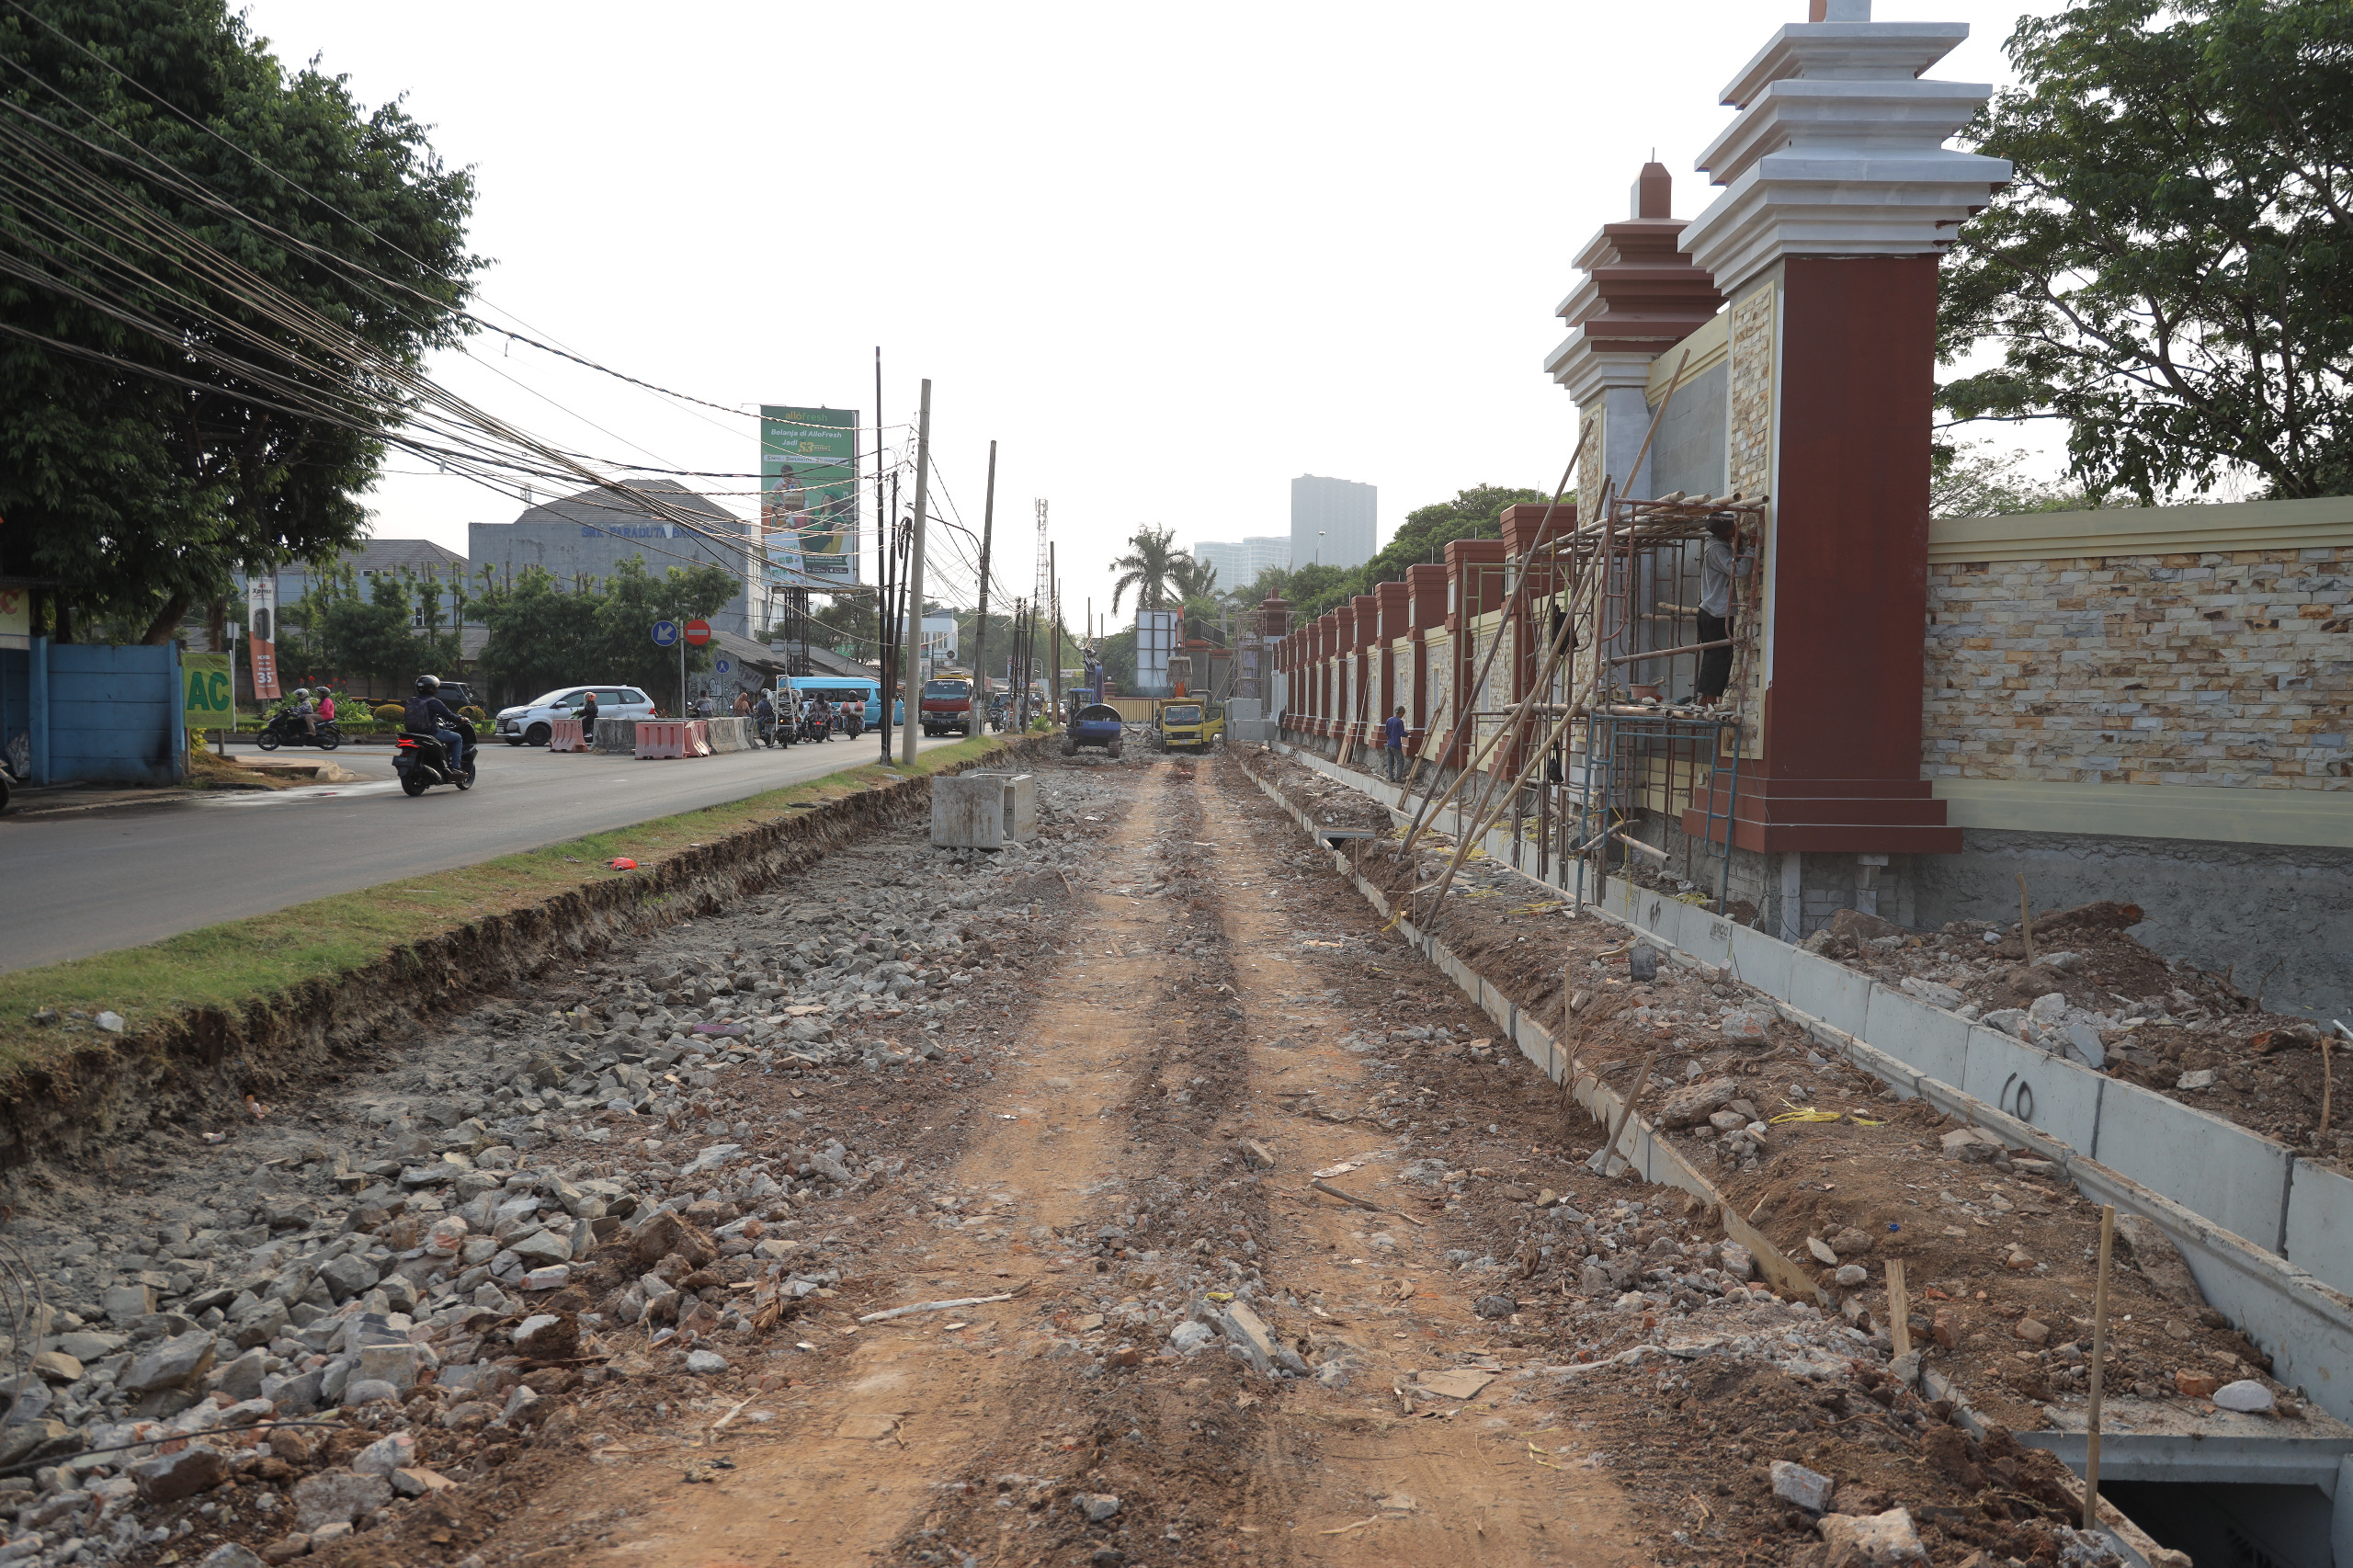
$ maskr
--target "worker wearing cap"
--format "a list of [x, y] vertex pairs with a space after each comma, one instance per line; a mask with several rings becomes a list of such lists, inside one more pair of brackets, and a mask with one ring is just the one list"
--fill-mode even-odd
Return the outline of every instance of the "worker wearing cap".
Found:
[[1731, 512], [1717, 512], [1707, 520], [1709, 538], [1702, 551], [1697, 637], [1699, 643], [1723, 642], [1727, 645], [1706, 648], [1701, 654], [1692, 699], [1697, 706], [1712, 709], [1722, 699], [1729, 683], [1733, 651], [1728, 642], [1732, 635], [1731, 593], [1733, 578], [1748, 575], [1755, 564], [1754, 556], [1735, 551], [1736, 523]]

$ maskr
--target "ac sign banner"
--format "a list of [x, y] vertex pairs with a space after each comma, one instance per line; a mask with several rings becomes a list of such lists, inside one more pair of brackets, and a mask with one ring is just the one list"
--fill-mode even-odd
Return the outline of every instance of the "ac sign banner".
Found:
[[277, 606], [275, 570], [249, 572], [247, 592], [247, 631], [254, 690], [259, 699], [275, 699], [281, 696], [275, 659], [275, 640]]

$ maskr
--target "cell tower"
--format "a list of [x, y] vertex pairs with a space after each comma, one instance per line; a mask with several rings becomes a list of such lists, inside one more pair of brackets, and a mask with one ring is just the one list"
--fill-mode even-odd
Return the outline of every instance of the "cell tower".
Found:
[[1039, 498], [1034, 503], [1036, 520], [1036, 580], [1033, 605], [1045, 606], [1050, 602], [1051, 591], [1048, 525], [1049, 505], [1046, 499]]

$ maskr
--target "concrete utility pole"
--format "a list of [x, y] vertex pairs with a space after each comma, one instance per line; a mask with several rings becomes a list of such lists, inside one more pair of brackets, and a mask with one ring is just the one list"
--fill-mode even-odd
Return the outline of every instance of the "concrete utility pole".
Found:
[[921, 697], [918, 655], [921, 645], [927, 512], [928, 450], [931, 412], [931, 384], [928, 378], [922, 380], [918, 426], [913, 541], [907, 571], [904, 657], [902, 683], [906, 717], [902, 742], [902, 766], [912, 767], [915, 759], [921, 723]]
[[1054, 722], [1058, 725], [1063, 722], [1063, 709], [1061, 684], [1061, 635], [1062, 620], [1060, 608], [1058, 571], [1053, 546], [1049, 542], [1048, 551], [1049, 564], [1048, 571], [1051, 596], [1052, 628], [1051, 644], [1051, 686]]
[[997, 443], [992, 439], [984, 507], [984, 521], [979, 567], [979, 609], [972, 664], [974, 675], [971, 702], [968, 734], [977, 736], [984, 733], [989, 709], [987, 695], [989, 676], [985, 657], [991, 549], [993, 535], [994, 490]]

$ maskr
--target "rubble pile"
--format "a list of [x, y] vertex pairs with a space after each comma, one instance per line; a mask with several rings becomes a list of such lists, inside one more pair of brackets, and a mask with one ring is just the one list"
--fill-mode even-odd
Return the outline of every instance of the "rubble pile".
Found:
[[859, 1244], [829, 1232], [826, 1205], [904, 1172], [904, 1150], [864, 1150], [844, 1106], [822, 1110], [827, 1088], [856, 1085], [868, 1106], [912, 1095], [918, 1068], [983, 1083], [1024, 962], [1047, 946], [1041, 915], [1122, 799], [1075, 771], [1042, 782], [1038, 839], [994, 858], [932, 850], [921, 827], [893, 832], [827, 857], [810, 882], [667, 928], [633, 952], [479, 1008], [362, 1065], [299, 1119], [249, 1099], [194, 1141], [168, 1128], [148, 1139], [151, 1182], [79, 1187], [46, 1171], [6, 1228], [8, 1376], [0, 1384], [0, 1563], [142, 1561], [161, 1551], [215, 1568], [290, 1561], [393, 1528], [438, 1548], [467, 1533], [465, 1494], [534, 1444], [572, 1441], [583, 1412], [637, 1375], [719, 1376], [805, 1302], [833, 1297]]
[[2353, 1170], [2353, 1128], [2320, 1127], [2325, 1076], [2321, 1049], [2328, 1021], [2265, 1010], [2259, 977], [2251, 994], [2230, 975], [2216, 975], [2153, 952], [2130, 935], [2144, 915], [2133, 903], [2102, 902], [2033, 916], [2031, 959], [2018, 923], [1952, 922], [1936, 932], [1915, 933], [1874, 916], [1845, 910], [1803, 944], [1807, 949], [2042, 1050], [2145, 1086], [2283, 1142], [2304, 1153]]

